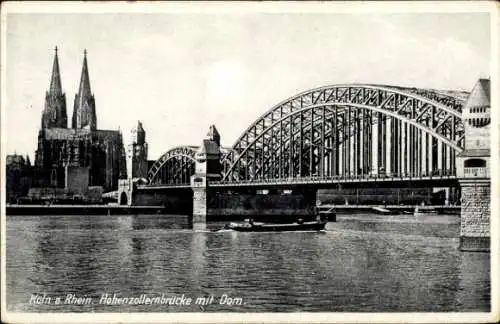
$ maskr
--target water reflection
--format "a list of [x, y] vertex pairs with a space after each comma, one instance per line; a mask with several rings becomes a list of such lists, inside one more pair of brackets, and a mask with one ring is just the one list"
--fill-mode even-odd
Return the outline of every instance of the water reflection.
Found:
[[[203, 286], [203, 280], [206, 276], [205, 268], [207, 270], [207, 264], [205, 256], [207, 252], [207, 235], [210, 235], [212, 233], [202, 233], [198, 232], [191, 235], [190, 246], [190, 254], [191, 256], [189, 264], [186, 264], [186, 268], [190, 268], [189, 272], [191, 283], [191, 288], [194, 292], [195, 295], [200, 296], [207, 294]], [[213, 278], [217, 281], [217, 275]]]
[[490, 260], [489, 253], [474, 253], [468, 252], [460, 254], [460, 265], [458, 271], [457, 303], [462, 306], [470, 305], [472, 304], [477, 306], [472, 310], [481, 311], [483, 305], [488, 305], [490, 308], [491, 292], [490, 271]]
[[[8, 308], [12, 311], [86, 311], [107, 312], [130, 311], [247, 311], [489, 311], [490, 288], [489, 253], [462, 253], [457, 250], [458, 224], [453, 222], [416, 222], [411, 219], [385, 220], [376, 217], [359, 219], [341, 219], [336, 223], [328, 223], [327, 232], [317, 233], [252, 233], [222, 232], [193, 233], [189, 228], [188, 217], [171, 217], [152, 215], [129, 215], [116, 217], [98, 216], [25, 217], [7, 219], [7, 274]], [[28, 304], [30, 293], [43, 292], [54, 295], [72, 293], [99, 298], [103, 293], [136, 296], [143, 294], [188, 295], [193, 298], [214, 295], [216, 303], [204, 307], [144, 306], [63, 305], [59, 307]], [[224, 294], [245, 299], [243, 305], [219, 305], [218, 300]]]

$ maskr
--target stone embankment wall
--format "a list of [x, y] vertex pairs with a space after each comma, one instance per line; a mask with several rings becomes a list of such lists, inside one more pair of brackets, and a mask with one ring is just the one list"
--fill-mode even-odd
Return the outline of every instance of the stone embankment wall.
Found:
[[273, 219], [277, 218], [290, 219], [302, 218], [306, 219], [315, 217], [314, 208], [316, 204], [316, 191], [310, 191], [298, 192], [290, 194], [273, 193], [263, 194], [236, 192], [238, 193], [218, 192], [209, 191], [206, 213], [208, 220], [249, 218], [260, 219]]
[[490, 184], [489, 180], [480, 181], [476, 180], [474, 182], [470, 181], [461, 181], [462, 191], [461, 229], [460, 238], [460, 249], [465, 251], [469, 250], [473, 251], [483, 250], [487, 251], [490, 247], [490, 217], [491, 213], [490, 206]]
[[188, 215], [192, 213], [193, 203], [193, 197], [192, 190], [189, 188], [184, 190], [137, 190], [133, 192], [133, 205], [138, 206], [163, 206], [166, 213], [171, 214]]

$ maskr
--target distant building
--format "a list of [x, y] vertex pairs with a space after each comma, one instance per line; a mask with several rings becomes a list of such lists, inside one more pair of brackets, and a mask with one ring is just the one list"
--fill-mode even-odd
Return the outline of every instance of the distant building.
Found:
[[115, 190], [118, 185], [118, 178], [126, 178], [125, 152], [121, 132], [112, 130], [97, 130], [97, 123], [95, 99], [91, 91], [87, 60], [87, 54], [85, 50], [79, 89], [75, 97], [71, 128], [68, 128], [66, 105], [66, 97], [62, 90], [57, 51], [56, 47], [49, 91], [46, 92], [44, 109], [42, 114], [41, 127], [38, 136], [38, 145], [35, 162], [35, 182], [33, 186], [43, 188], [49, 187], [56, 188], [64, 188], [68, 191], [79, 194], [83, 194], [88, 191], [88, 187], [101, 186], [105, 192]]
[[19, 198], [26, 196], [30, 187], [32, 186], [33, 172], [30, 160], [27, 155], [25, 159], [22, 155], [14, 154], [12, 155], [7, 155], [6, 160], [6, 199], [8, 203], [17, 203]]

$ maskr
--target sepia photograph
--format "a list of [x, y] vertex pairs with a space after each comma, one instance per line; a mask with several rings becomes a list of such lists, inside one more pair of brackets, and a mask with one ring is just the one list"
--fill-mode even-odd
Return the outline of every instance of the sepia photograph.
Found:
[[498, 6], [493, 2], [406, 2], [279, 3], [275, 2], [75, 3], [1, 3], [1, 202], [2, 320], [7, 323], [272, 322], [496, 322], [500, 320], [498, 276], [499, 228], [499, 187]]

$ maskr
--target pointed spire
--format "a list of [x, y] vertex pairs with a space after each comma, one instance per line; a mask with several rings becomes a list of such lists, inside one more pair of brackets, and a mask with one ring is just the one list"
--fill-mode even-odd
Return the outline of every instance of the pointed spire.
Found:
[[66, 98], [62, 91], [61, 80], [58, 58], [58, 50], [56, 45], [55, 50], [51, 80], [49, 91], [46, 92], [44, 109], [42, 115], [41, 128], [67, 128]]
[[91, 96], [91, 92], [89, 76], [87, 61], [87, 51], [85, 48], [84, 53], [84, 57], [82, 70], [80, 82], [79, 91], [78, 93], [81, 98], [85, 98], [86, 97]]
[[62, 93], [61, 79], [60, 74], [58, 58], [58, 49], [56, 45], [55, 49], [55, 53], [54, 57], [52, 73], [49, 93], [55, 95], [61, 95]]
[[94, 131], [97, 127], [97, 121], [95, 107], [95, 102], [94, 97], [91, 92], [90, 82], [87, 61], [87, 51], [85, 48], [84, 53], [84, 57], [78, 93], [75, 97], [72, 124], [72, 128], [80, 129], [87, 127]]
[[139, 119], [138, 121], [137, 128], [137, 132], [144, 132], [144, 129], [141, 121]]
[[145, 141], [145, 131], [141, 122], [138, 119], [137, 124], [131, 131], [132, 138], [131, 142], [136, 144], [143, 145], [144, 145]]
[[486, 107], [490, 107], [490, 79], [480, 79], [475, 85], [470, 95], [469, 96], [465, 106], [466, 111], [471, 109], [469, 108]]
[[212, 125], [209, 127], [209, 131], [207, 134], [207, 138], [213, 141], [215, 141], [220, 147], [220, 135], [215, 126], [216, 125]]

